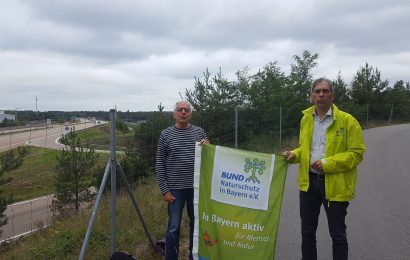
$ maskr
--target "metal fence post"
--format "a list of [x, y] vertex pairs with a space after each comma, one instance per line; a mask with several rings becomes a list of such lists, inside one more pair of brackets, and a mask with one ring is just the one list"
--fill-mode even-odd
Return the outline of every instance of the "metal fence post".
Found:
[[51, 197], [48, 197], [46, 202], [47, 208], [47, 213], [46, 226], [48, 226], [50, 222], [50, 206], [51, 206], [49, 202], [50, 198]]
[[45, 138], [45, 148], [47, 148], [47, 131], [48, 129], [47, 120], [46, 118], [46, 122], [45, 126], [46, 124]]
[[279, 152], [282, 151], [282, 108], [280, 105], [280, 116], [279, 120], [280, 118], [279, 123]]
[[96, 215], [102, 198], [105, 185], [109, 174], [111, 174], [111, 247], [112, 255], [116, 250], [116, 187], [116, 163], [115, 136], [115, 110], [111, 108], [110, 112], [111, 132], [111, 150], [110, 157], [106, 166], [102, 181], [99, 188], [95, 204], [88, 226], [87, 230], [80, 253], [79, 260], [84, 260], [86, 252], [88, 246], [88, 242], [91, 235], [92, 227], [96, 218]]
[[31, 209], [30, 210], [30, 214], [31, 216], [30, 215], [31, 219], [31, 233], [33, 230], [33, 212], [32, 205], [32, 201], [30, 201], [30, 205]]
[[116, 159], [116, 153], [115, 132], [116, 124], [115, 119], [116, 121], [115, 114], [116, 113], [115, 109], [111, 109], [110, 111], [111, 131], [111, 151], [110, 155], [111, 165], [111, 247], [112, 255], [116, 250], [116, 164], [117, 166]]
[[393, 108], [394, 104], [392, 104], [390, 113], [388, 123], [389, 126], [391, 123], [392, 118], [393, 114]]
[[366, 128], [370, 127], [369, 126], [369, 104], [367, 104], [367, 108], [366, 121]]
[[235, 148], [238, 148], [238, 110], [239, 109], [235, 108]]
[[30, 121], [30, 125], [29, 136], [29, 146], [31, 146], [31, 135], [32, 133], [31, 132], [32, 126]]
[[14, 212], [13, 205], [11, 205], [12, 217], [12, 228], [13, 238], [15, 236], [14, 223]]
[[79, 260], [83, 260], [85, 257], [86, 252], [88, 245], [89, 238], [90, 238], [93, 225], [96, 218], [97, 212], [102, 198], [105, 185], [108, 178], [108, 175], [110, 171], [111, 162], [109, 159], [108, 162], [106, 166], [102, 181], [99, 188], [96, 200], [89, 223], [87, 229], [83, 243], [80, 253]]

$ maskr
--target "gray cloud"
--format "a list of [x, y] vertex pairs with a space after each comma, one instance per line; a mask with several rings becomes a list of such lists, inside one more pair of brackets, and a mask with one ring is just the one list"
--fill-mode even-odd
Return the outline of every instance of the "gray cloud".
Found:
[[410, 51], [409, 15], [410, 3], [403, 0], [385, 1], [377, 0], [355, 1], [296, 0], [292, 1], [251, 1], [247, 0], [229, 1], [137, 1], [121, 0], [113, 2], [108, 0], [62, 1], [45, 0], [35, 1], [1, 1], [0, 20], [0, 109], [10, 109], [27, 105], [27, 109], [33, 106], [34, 95], [39, 97], [41, 110], [107, 110], [116, 105], [121, 110], [156, 110], [160, 101], [171, 109], [173, 103], [186, 88], [192, 88], [194, 76], [202, 76], [202, 72], [207, 68], [214, 73], [221, 67], [224, 74], [229, 78], [233, 78], [236, 71], [247, 66], [254, 72], [272, 60], [277, 62], [287, 73], [294, 54], [300, 55], [306, 49], [320, 54], [319, 65], [314, 72], [316, 76], [335, 77], [339, 69], [348, 82], [356, 71], [367, 62], [381, 70], [383, 76], [393, 83], [397, 80], [409, 81]]

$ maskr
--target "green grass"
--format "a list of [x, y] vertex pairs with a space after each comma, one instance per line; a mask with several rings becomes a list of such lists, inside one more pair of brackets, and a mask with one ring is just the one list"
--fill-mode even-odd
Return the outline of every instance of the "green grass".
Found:
[[[3, 178], [6, 179], [10, 177], [12, 178], [11, 182], [1, 186], [2, 196], [13, 195], [15, 202], [29, 199], [49, 194], [54, 193], [54, 169], [56, 165], [56, 157], [62, 151], [35, 147], [29, 147], [29, 155], [23, 159], [23, 163], [17, 169], [4, 173]], [[103, 168], [107, 161], [109, 154], [99, 154], [99, 168]]]
[[[99, 127], [89, 128], [76, 132], [79, 138], [85, 142], [87, 141], [95, 147], [95, 149], [104, 150], [110, 150], [110, 124], [105, 124]], [[125, 133], [116, 129], [116, 144], [118, 150], [123, 150], [127, 143], [128, 139], [132, 137], [132, 132]]]
[[23, 163], [17, 169], [4, 173], [4, 178], [12, 177], [12, 181], [0, 187], [3, 191], [2, 195], [8, 195], [13, 194], [15, 201], [20, 201], [52, 193], [54, 192], [53, 181], [53, 175], [56, 162], [56, 156], [61, 151], [34, 147], [29, 147], [30, 151], [27, 157], [23, 158]]
[[297, 146], [298, 142], [297, 137], [288, 137], [282, 138], [282, 144], [280, 149], [279, 138], [277, 135], [269, 134], [262, 134], [252, 138], [248, 141], [241, 144], [238, 148], [241, 149], [259, 152], [266, 153], [270, 153], [281, 154], [282, 151], [286, 150], [293, 149]]
[[[86, 230], [90, 217], [90, 210], [79, 213], [61, 221], [56, 219], [51, 227], [43, 230], [33, 235], [0, 247], [0, 251], [1, 259], [76, 259], [79, 255]], [[119, 190], [117, 201], [117, 237], [116, 242], [118, 250], [126, 251], [136, 256], [141, 260], [154, 260], [164, 258], [155, 253], [152, 248], [128, 196], [125, 192]], [[151, 176], [137, 184], [134, 189], [134, 194], [151, 236], [154, 241], [163, 238], [165, 233], [167, 216], [166, 211], [166, 204], [162, 199], [155, 177]], [[94, 225], [87, 252], [86, 259], [108, 259], [111, 253], [111, 243], [110, 239], [111, 227], [110, 199], [108, 191], [100, 206]], [[188, 245], [188, 223], [186, 213], [184, 213], [184, 219], [182, 224], [181, 241], [181, 255], [186, 256]]]

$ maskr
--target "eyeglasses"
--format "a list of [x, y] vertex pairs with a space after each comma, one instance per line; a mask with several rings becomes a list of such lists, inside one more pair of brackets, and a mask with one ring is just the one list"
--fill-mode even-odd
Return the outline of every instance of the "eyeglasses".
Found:
[[178, 108], [177, 107], [176, 112], [182, 113], [180, 112], [185, 111], [186, 113], [190, 113], [191, 111], [191, 109], [189, 108]]

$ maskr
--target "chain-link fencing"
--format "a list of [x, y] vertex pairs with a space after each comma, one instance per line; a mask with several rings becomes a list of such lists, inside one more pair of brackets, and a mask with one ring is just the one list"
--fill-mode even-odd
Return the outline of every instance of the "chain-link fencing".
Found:
[[0, 243], [4, 241], [12, 239], [16, 239], [22, 236], [27, 235], [40, 229], [46, 227], [50, 225], [52, 216], [51, 217], [50, 207], [52, 199], [52, 195], [45, 196], [26, 201], [15, 203], [8, 206], [4, 214], [7, 216], [7, 224], [1, 227], [2, 232], [0, 236]]
[[[264, 110], [240, 109], [231, 111], [193, 112], [192, 123], [203, 128], [207, 134], [212, 144], [268, 153], [277, 153], [285, 149], [294, 148], [298, 143], [299, 123], [302, 115], [300, 107], [291, 108], [278, 107]], [[166, 209], [153, 178], [157, 143], [161, 131], [167, 127], [173, 125], [172, 113], [168, 112], [156, 112], [152, 117], [146, 121], [130, 124], [127, 131], [117, 133], [116, 140], [118, 155], [118, 160], [128, 180], [132, 186], [141, 207], [142, 216], [147, 220], [148, 229], [155, 239], [160, 239], [165, 232], [166, 224]], [[118, 234], [117, 247], [122, 250], [151, 251], [138, 219], [134, 212], [126, 194], [118, 197], [119, 201], [117, 216], [117, 222]], [[365, 104], [339, 107], [355, 116], [364, 129], [374, 127], [410, 122], [410, 107], [396, 107], [390, 104], [370, 105]], [[102, 255], [109, 256], [110, 248], [110, 232], [109, 212], [110, 203], [108, 192], [102, 203], [101, 216], [97, 216], [95, 225], [90, 240], [90, 247], [88, 251], [95, 253], [95, 257], [88, 253], [86, 259], [96, 259]], [[66, 255], [79, 255], [82, 243], [90, 214], [80, 214], [80, 219], [75, 219], [76, 225], [81, 226], [81, 231], [77, 241], [64, 250]], [[88, 139], [89, 144], [95, 144], [98, 150], [110, 151], [109, 127], [97, 133], [91, 134]], [[50, 211], [42, 212], [43, 218], [39, 220], [29, 218], [29, 222], [23, 225], [22, 233], [30, 232], [43, 225], [49, 225]], [[10, 223], [14, 223], [14, 228], [9, 229], [10, 237], [19, 235], [16, 229], [16, 215], [17, 206], [14, 206], [14, 216], [8, 214]], [[117, 184], [119, 188], [119, 194], [123, 193], [120, 180]], [[148, 252], [145, 259], [155, 259]], [[25, 203], [24, 207], [31, 209], [33, 205]], [[188, 229], [186, 220], [183, 224], [183, 229]], [[183, 237], [182, 244], [186, 243], [186, 233]], [[123, 202], [128, 200], [126, 207], [122, 206]], [[105, 136], [101, 136], [101, 132], [105, 132]], [[34, 215], [30, 211], [29, 216]]]

